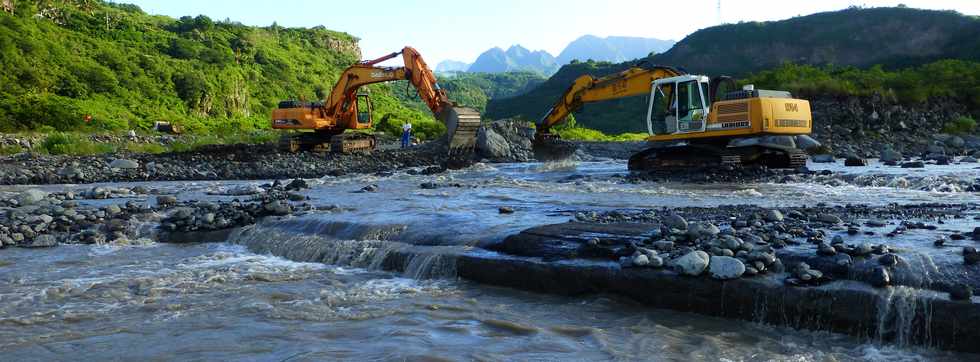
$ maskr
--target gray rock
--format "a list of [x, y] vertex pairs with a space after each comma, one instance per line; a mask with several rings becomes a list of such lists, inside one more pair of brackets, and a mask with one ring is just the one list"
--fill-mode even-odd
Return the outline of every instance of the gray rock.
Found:
[[912, 161], [908, 162], [904, 162], [900, 165], [902, 169], [903, 168], [924, 168], [925, 164], [921, 161]]
[[665, 240], [659, 240], [652, 243], [653, 248], [659, 251], [664, 252], [668, 252], [674, 250], [675, 246], [674, 242], [673, 241]]
[[139, 167], [139, 162], [135, 160], [127, 159], [115, 159], [108, 165], [112, 168], [119, 169], [134, 169]]
[[960, 159], [959, 162], [964, 163], [976, 163], [978, 162], [977, 158], [975, 158], [971, 156], [965, 156]]
[[766, 221], [775, 222], [780, 222], [784, 220], [784, 216], [783, 215], [779, 210], [774, 209], [770, 209], [765, 212], [764, 218]]
[[702, 274], [708, 266], [710, 261], [710, 256], [703, 251], [697, 250], [688, 253], [674, 260], [673, 264], [676, 270], [682, 274], [692, 276], [696, 276]]
[[45, 199], [49, 195], [47, 192], [37, 189], [30, 189], [22, 192], [16, 198], [19, 204], [23, 206], [35, 204]]
[[21, 244], [20, 246], [28, 248], [35, 248], [52, 247], [58, 244], [57, 240], [54, 236], [47, 234], [42, 234], [37, 236], [29, 242]]
[[745, 265], [738, 259], [727, 256], [711, 256], [709, 264], [709, 272], [712, 278], [722, 280], [727, 280], [739, 278], [745, 273], [746, 269]]
[[175, 205], [177, 203], [177, 199], [175, 196], [169, 195], [159, 195], [156, 199], [157, 204], [165, 206]]
[[822, 243], [818, 245], [818, 249], [817, 253], [818, 255], [827, 256], [833, 256], [837, 254], [837, 253], [836, 249], [829, 245], [824, 243]]
[[962, 148], [965, 144], [965, 140], [962, 138], [958, 136], [953, 136], [948, 138], [945, 142], [945, 144], [951, 147], [958, 148]]
[[663, 258], [659, 256], [651, 256], [653, 257], [648, 257], [649, 259], [649, 267], [658, 268], [662, 267], [664, 264]]
[[682, 230], [687, 230], [688, 226], [687, 222], [684, 218], [679, 215], [672, 213], [666, 217], [663, 221], [664, 225], [671, 229]]
[[882, 152], [880, 157], [880, 161], [885, 162], [900, 162], [904, 158], [902, 154], [892, 149], [887, 149]]
[[692, 238], [705, 237], [712, 237], [718, 235], [720, 232], [719, 228], [715, 225], [709, 222], [700, 222], [688, 224], [688, 228], [687, 232], [688, 236]]
[[820, 214], [817, 219], [819, 221], [824, 223], [833, 224], [840, 224], [844, 222], [840, 219], [840, 218], [835, 215], [831, 214]]
[[283, 201], [276, 200], [265, 204], [263, 207], [265, 210], [275, 215], [285, 215], [290, 214], [292, 210], [291, 205]]
[[509, 144], [505, 138], [487, 127], [481, 127], [478, 133], [477, 140], [477, 150], [482, 157], [493, 159], [510, 159], [512, 156]]
[[637, 255], [631, 261], [633, 266], [641, 267], [649, 265], [650, 263], [649, 257], [646, 255], [641, 253]]
[[893, 266], [897, 265], [899, 261], [899, 257], [894, 254], [890, 253], [882, 256], [878, 258], [879, 264], [880, 264], [884, 266]]
[[106, 210], [107, 215], [112, 216], [116, 215], [122, 212], [122, 211], [119, 205], [115, 204], [110, 204], [105, 207], [105, 212]]
[[512, 207], [504, 206], [498, 208], [498, 213], [503, 214], [513, 214], [515, 211]]
[[877, 287], [883, 287], [888, 286], [891, 282], [890, 278], [890, 274], [886, 268], [881, 266], [877, 266], [873, 271], [870, 276], [869, 282], [872, 286]]

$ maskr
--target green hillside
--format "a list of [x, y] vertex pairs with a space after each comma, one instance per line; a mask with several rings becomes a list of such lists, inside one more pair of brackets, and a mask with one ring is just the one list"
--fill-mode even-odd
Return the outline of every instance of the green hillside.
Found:
[[[485, 117], [493, 119], [510, 118], [516, 117], [531, 120], [538, 120], [546, 113], [575, 79], [582, 75], [588, 74], [599, 77], [622, 71], [635, 64], [635, 62], [618, 63], [600, 62], [573, 62], [564, 66], [553, 76], [537, 87], [521, 96], [491, 100], [487, 105]], [[606, 133], [646, 132], [645, 120], [646, 100], [641, 96], [586, 105], [575, 114], [578, 124], [585, 127], [601, 130]]]
[[[587, 62], [566, 65], [538, 87], [519, 97], [493, 100], [488, 104], [486, 114], [490, 119], [516, 117], [538, 120], [578, 76], [588, 74], [599, 77], [618, 72], [638, 63], [680, 66], [690, 72], [710, 75], [741, 74], [744, 83], [753, 83], [761, 88], [789, 90], [804, 98], [821, 97], [860, 96], [882, 93], [890, 101], [912, 104], [936, 97], [951, 98], [967, 106], [976, 114], [980, 106], [980, 20], [953, 12], [896, 8], [852, 9], [816, 14], [777, 22], [732, 24], [701, 30], [685, 38], [667, 53], [623, 63]], [[586, 105], [575, 114], [578, 124], [608, 133], [645, 132], [646, 96]]]
[[654, 63], [683, 67], [692, 72], [714, 75], [723, 74], [738, 76], [775, 67], [785, 62], [804, 64], [869, 67], [879, 63], [890, 69], [919, 65], [942, 59], [963, 59], [980, 60], [980, 19], [951, 11], [922, 10], [903, 7], [881, 8], [861, 8], [853, 7], [844, 10], [820, 13], [778, 21], [729, 24], [702, 29], [687, 36], [668, 51], [653, 58]]
[[[0, 85], [0, 131], [32, 130], [46, 125], [61, 130], [102, 130], [147, 129], [156, 121], [176, 122], [193, 131], [203, 131], [249, 129], [268, 126], [268, 115], [280, 100], [299, 97], [311, 99], [329, 91], [341, 70], [359, 59], [358, 38], [319, 27], [308, 29], [285, 28], [280, 26], [252, 27], [229, 21], [214, 21], [204, 16], [173, 18], [146, 14], [135, 6], [92, 0], [17, 1], [14, 13], [0, 12]], [[401, 105], [386, 85], [371, 87], [377, 120], [389, 114], [402, 119], [426, 119], [426, 114]], [[91, 115], [91, 123], [84, 122], [85, 115]]]
[[[482, 73], [455, 72], [438, 74], [440, 86], [446, 90], [450, 99], [460, 105], [474, 108], [483, 112], [491, 99], [511, 97], [522, 94], [544, 82], [545, 78], [539, 74], [530, 72]], [[392, 85], [394, 94], [403, 102], [420, 111], [428, 112], [428, 108], [419, 99], [414, 89], [405, 82], [397, 82]]]

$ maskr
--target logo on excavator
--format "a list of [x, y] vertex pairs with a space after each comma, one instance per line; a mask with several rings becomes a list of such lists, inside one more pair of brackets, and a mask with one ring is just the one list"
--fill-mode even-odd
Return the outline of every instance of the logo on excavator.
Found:
[[798, 112], [798, 105], [794, 103], [786, 103], [784, 104], [785, 108], [785, 111], [790, 112]]
[[373, 78], [389, 78], [393, 76], [393, 72], [376, 71], [375, 72], [371, 72], [370, 75]]

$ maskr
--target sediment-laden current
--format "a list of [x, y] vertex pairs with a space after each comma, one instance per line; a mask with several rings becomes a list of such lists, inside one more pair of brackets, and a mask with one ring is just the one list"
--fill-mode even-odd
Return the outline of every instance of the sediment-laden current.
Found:
[[[837, 172], [833, 175], [750, 184], [671, 184], [629, 180], [622, 162], [481, 165], [465, 170], [427, 176], [398, 173], [387, 175], [329, 177], [309, 181], [314, 187], [305, 192], [313, 205], [334, 207], [248, 228], [221, 243], [165, 244], [147, 240], [127, 245], [66, 245], [44, 249], [0, 249], [0, 349], [4, 360], [153, 359], [226, 360], [725, 360], [737, 361], [962, 360], [977, 356], [872, 341], [833, 333], [807, 331], [649, 308], [619, 297], [604, 295], [571, 297], [546, 295], [476, 284], [454, 278], [451, 267], [441, 265], [438, 257], [416, 258], [403, 274], [383, 271], [377, 264], [388, 248], [469, 248], [539, 224], [565, 222], [579, 213], [669, 207], [745, 204], [781, 207], [827, 204], [979, 203], [980, 195], [965, 190], [976, 182], [977, 169], [970, 165], [937, 166], [901, 174], [888, 167], [854, 169], [820, 166]], [[232, 199], [220, 192], [258, 182], [140, 183], [185, 199]], [[942, 262], [944, 253], [933, 249], [929, 237], [912, 235], [901, 245]], [[330, 250], [307, 250], [309, 237], [331, 237]], [[970, 231], [975, 223], [972, 216], [945, 228]], [[92, 186], [45, 186], [47, 190], [86, 189]], [[500, 214], [500, 206], [514, 209], [514, 214]], [[114, 200], [83, 201], [102, 204]]]

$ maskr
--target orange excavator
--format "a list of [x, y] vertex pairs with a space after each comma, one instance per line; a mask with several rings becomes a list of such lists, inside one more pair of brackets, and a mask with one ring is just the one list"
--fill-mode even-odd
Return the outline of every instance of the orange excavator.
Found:
[[[462, 150], [471, 150], [475, 143], [477, 131], [480, 126], [480, 115], [476, 110], [456, 106], [439, 86], [433, 73], [416, 50], [410, 46], [399, 51], [373, 60], [363, 61], [348, 67], [340, 76], [329, 95], [321, 102], [282, 101], [272, 113], [272, 129], [303, 131], [284, 135], [280, 141], [280, 147], [283, 151], [294, 152], [308, 150], [346, 153], [356, 151], [370, 151], [376, 148], [377, 141], [373, 134], [344, 131], [369, 129], [373, 126], [372, 105], [368, 94], [359, 92], [359, 88], [370, 84], [407, 79], [417, 90], [420, 97], [436, 117], [447, 126], [448, 145], [451, 153], [458, 153]], [[382, 67], [377, 64], [400, 56], [404, 59], [404, 67]]]

